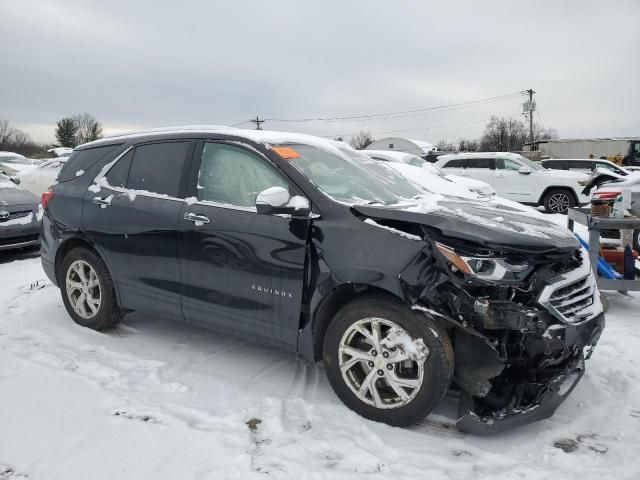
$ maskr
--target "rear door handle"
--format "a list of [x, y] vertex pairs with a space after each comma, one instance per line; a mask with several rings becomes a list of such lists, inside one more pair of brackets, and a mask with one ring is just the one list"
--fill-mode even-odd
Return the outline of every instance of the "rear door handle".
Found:
[[92, 199], [92, 203], [93, 203], [102, 207], [102, 208], [106, 208], [106, 207], [111, 205], [111, 197], [107, 197], [103, 198], [99, 197], [95, 197]]
[[184, 220], [185, 220], [196, 223], [208, 224], [210, 223], [210, 219], [206, 216], [188, 212], [184, 214]]

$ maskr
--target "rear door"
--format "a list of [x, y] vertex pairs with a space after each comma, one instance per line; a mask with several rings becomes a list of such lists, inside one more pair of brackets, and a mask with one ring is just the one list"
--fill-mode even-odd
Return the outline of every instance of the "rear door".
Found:
[[195, 198], [188, 199], [181, 219], [183, 299], [185, 317], [192, 323], [223, 330], [239, 332], [295, 347], [297, 339], [303, 290], [306, 251], [309, 220], [259, 214], [255, 210], [255, 200], [258, 193], [273, 186], [285, 187], [292, 194], [298, 194], [282, 172], [261, 155], [240, 145], [211, 141], [202, 141], [196, 151], [191, 183]]
[[448, 161], [444, 164], [439, 167], [445, 169], [446, 173], [454, 175], [458, 175], [460, 176], [464, 175], [464, 170], [467, 164], [467, 159], [453, 159]]
[[495, 160], [492, 158], [469, 158], [467, 164], [465, 173], [468, 177], [485, 182], [493, 186], [494, 182]]
[[119, 292], [121, 305], [128, 308], [160, 312], [182, 319], [181, 304], [180, 268], [178, 247], [180, 218], [182, 212], [188, 165], [187, 160], [192, 155], [195, 142], [188, 140], [184, 141], [148, 143], [129, 149], [111, 166], [103, 180], [96, 179], [100, 187], [93, 185], [87, 193], [83, 213], [84, 228], [89, 238], [93, 240], [101, 251], [111, 270]]

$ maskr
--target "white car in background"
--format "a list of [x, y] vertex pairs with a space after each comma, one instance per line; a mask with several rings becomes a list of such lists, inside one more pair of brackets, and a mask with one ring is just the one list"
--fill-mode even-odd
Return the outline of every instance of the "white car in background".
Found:
[[56, 181], [58, 174], [69, 157], [64, 156], [59, 158], [48, 159], [31, 170], [20, 172], [16, 175], [20, 182], [20, 186], [39, 197], [45, 191]]
[[[496, 196], [491, 188], [488, 194], [484, 187], [481, 192], [471, 189], [465, 184], [458, 182], [459, 177], [446, 174], [432, 164], [416, 157], [423, 162], [423, 166], [418, 166], [406, 156], [415, 157], [415, 155], [399, 152], [385, 152], [383, 153], [403, 155], [404, 162], [389, 160], [382, 160], [373, 156], [370, 150], [356, 150], [344, 142], [335, 142], [337, 147], [356, 161], [367, 163], [371, 163], [395, 170], [409, 182], [420, 188], [432, 193], [448, 196], [453, 196], [477, 202], [489, 208], [494, 207], [504, 208], [516, 211], [528, 216], [542, 216], [540, 212], [532, 208], [513, 201]], [[476, 182], [472, 180], [473, 185], [483, 184], [485, 182]]]
[[548, 213], [566, 213], [568, 208], [578, 205], [586, 204], [590, 201], [590, 197], [581, 193], [583, 188], [579, 182], [587, 182], [589, 177], [585, 173], [562, 170], [546, 169], [536, 162], [530, 160], [518, 154], [499, 152], [475, 152], [471, 153], [450, 154], [439, 156], [436, 165], [449, 173], [486, 182], [492, 185], [499, 196], [528, 205], [538, 206], [542, 205]]
[[27, 171], [34, 168], [38, 163], [37, 161], [24, 157], [24, 156], [14, 152], [0, 152], [0, 172], [10, 177], [16, 175], [18, 172]]
[[73, 149], [68, 147], [53, 147], [55, 148], [48, 149], [47, 152], [52, 153], [57, 157], [66, 157], [70, 156], [73, 151]]
[[[406, 173], [410, 173], [412, 169], [405, 170], [404, 174], [398, 164], [408, 165], [421, 168], [431, 174], [451, 181], [481, 195], [490, 196], [497, 194], [495, 190], [491, 185], [486, 182], [467, 177], [457, 176], [444, 171], [433, 164], [428, 162], [416, 155], [408, 153], [396, 151], [370, 150], [362, 150], [361, 152], [376, 160], [391, 162], [390, 166], [397, 170], [406, 177]], [[412, 172], [422, 177], [418, 171]]]

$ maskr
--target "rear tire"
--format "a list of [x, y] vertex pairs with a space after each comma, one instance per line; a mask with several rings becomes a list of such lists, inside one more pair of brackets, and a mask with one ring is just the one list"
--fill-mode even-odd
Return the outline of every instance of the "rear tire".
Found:
[[113, 327], [123, 318], [124, 312], [117, 304], [114, 286], [110, 275], [104, 263], [96, 253], [84, 247], [78, 247], [71, 250], [65, 257], [61, 264], [59, 283], [65, 308], [74, 321], [78, 324], [85, 327], [100, 331]]
[[561, 188], [554, 188], [547, 192], [544, 197], [543, 204], [547, 213], [566, 214], [569, 208], [573, 208], [576, 204], [576, 200], [574, 194], [570, 190]]
[[[347, 407], [365, 418], [395, 426], [406, 426], [414, 424], [429, 414], [438, 404], [449, 389], [454, 369], [454, 359], [452, 346], [446, 331], [422, 313], [411, 310], [406, 305], [379, 295], [372, 295], [357, 299], [347, 304], [336, 314], [328, 328], [323, 342], [323, 359], [328, 379], [334, 391]], [[389, 343], [389, 332], [394, 328], [406, 339], [410, 337], [412, 345], [422, 348], [422, 343], [427, 348], [426, 357], [407, 355], [402, 342]], [[377, 342], [374, 328], [379, 330], [378, 340], [386, 338], [387, 342]]]

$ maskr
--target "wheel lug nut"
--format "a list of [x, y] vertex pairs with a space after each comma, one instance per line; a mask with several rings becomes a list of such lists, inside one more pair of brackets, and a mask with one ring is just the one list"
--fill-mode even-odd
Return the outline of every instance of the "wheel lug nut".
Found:
[[392, 370], [393, 368], [394, 367], [390, 364], [387, 364], [386, 368], [389, 370]]
[[370, 361], [369, 360], [368, 365], [369, 367], [373, 367], [374, 366], [374, 362]]
[[384, 353], [383, 351], [383, 356], [384, 358], [388, 358], [389, 357], [389, 353], [385, 351]]
[[383, 370], [379, 369], [381, 370], [378, 370], [377, 374], [380, 376], [382, 376], [384, 374]]
[[372, 350], [371, 353], [371, 355], [375, 357], [376, 355], [377, 357], [377, 352], [374, 350]]

